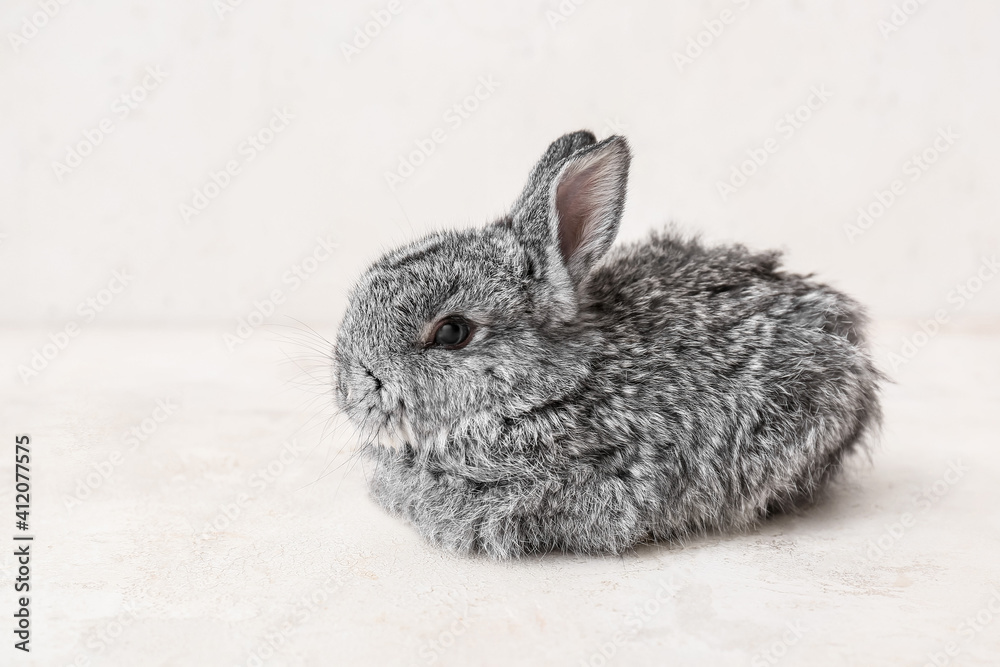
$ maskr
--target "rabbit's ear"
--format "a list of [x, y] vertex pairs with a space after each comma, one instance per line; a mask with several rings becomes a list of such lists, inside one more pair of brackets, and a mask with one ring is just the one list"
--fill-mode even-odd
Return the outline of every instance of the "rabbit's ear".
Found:
[[569, 157], [563, 164], [551, 183], [549, 191], [549, 225], [553, 240], [574, 285], [578, 286], [611, 246], [617, 234], [625, 201], [630, 152], [624, 137], [614, 136]]
[[551, 143], [546, 151], [533, 168], [529, 175], [526, 185], [513, 209], [520, 209], [528, 205], [529, 201], [540, 191], [546, 190], [553, 176], [563, 161], [574, 153], [596, 143], [596, 136], [589, 131], [584, 130], [566, 134]]

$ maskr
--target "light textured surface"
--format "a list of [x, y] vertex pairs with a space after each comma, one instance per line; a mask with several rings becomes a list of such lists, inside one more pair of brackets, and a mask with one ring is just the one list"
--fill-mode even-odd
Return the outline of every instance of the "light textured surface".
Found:
[[[32, 435], [35, 460], [34, 653], [17, 664], [172, 665], [251, 665], [270, 634], [280, 646], [267, 665], [581, 665], [604, 650], [616, 652], [609, 664], [761, 665], [775, 645], [784, 665], [919, 665], [954, 641], [964, 664], [995, 664], [1000, 651], [1000, 613], [969, 637], [961, 623], [988, 607], [992, 590], [1000, 590], [1000, 500], [997, 402], [1000, 398], [1000, 336], [957, 328], [938, 335], [898, 372], [886, 395], [887, 429], [873, 465], [861, 464], [818, 506], [800, 515], [777, 518], [744, 535], [708, 535], [683, 545], [648, 547], [619, 559], [554, 555], [509, 563], [451, 557], [425, 546], [410, 528], [385, 515], [366, 498], [363, 471], [337, 455], [351, 434], [323, 428], [330, 410], [306, 373], [319, 373], [310, 353], [280, 328], [262, 332], [234, 354], [221, 343], [221, 330], [98, 329], [81, 336], [29, 390], [5, 380], [0, 395], [4, 428]], [[123, 435], [151, 415], [158, 399], [177, 405], [173, 413], [131, 453]], [[87, 498], [67, 510], [69, 499], [116, 449], [124, 458]], [[5, 350], [30, 346], [43, 331], [3, 332], [0, 343]], [[915, 325], [879, 326], [876, 340], [891, 344]], [[2, 456], [0, 479], [11, 479], [11, 456]], [[3, 585], [3, 611], [13, 608], [9, 585]], [[289, 439], [298, 453], [277, 464]], [[13, 563], [6, 547], [0, 563], [9, 577]], [[5, 481], [0, 501], [6, 509], [13, 501]], [[893, 527], [908, 512], [914, 519], [900, 531]], [[257, 472], [270, 466], [276, 476], [265, 481]], [[233, 506], [244, 492], [251, 499], [236, 512]], [[315, 611], [303, 603], [316, 594]]]
[[[348, 665], [601, 664], [600, 649], [621, 631], [612, 664], [772, 665], [763, 654], [796, 625], [783, 665], [921, 665], [952, 641], [962, 650], [950, 664], [998, 664], [1000, 619], [967, 636], [964, 622], [989, 604], [991, 586], [1000, 587], [998, 400], [1000, 396], [1000, 283], [985, 263], [1000, 251], [1000, 88], [1000, 3], [990, 0], [654, 2], [609, 0], [478, 2], [411, 0], [361, 52], [347, 60], [341, 50], [386, 2], [243, 1], [220, 17], [216, 2], [70, 1], [16, 49], [10, 39], [50, 1], [9, 0], [0, 7], [0, 327], [0, 516], [11, 519], [11, 437], [25, 431], [35, 438], [35, 651], [27, 660], [0, 644], [0, 664], [74, 665], [252, 665], [267, 636], [292, 619], [280, 651], [265, 664]], [[322, 435], [329, 408], [280, 353], [309, 354], [296, 345], [276, 342], [298, 318], [331, 336], [352, 279], [380, 251], [434, 227], [479, 224], [507, 209], [544, 146], [564, 132], [583, 128], [627, 134], [635, 152], [622, 236], [631, 239], [670, 219], [715, 239], [788, 249], [788, 266], [820, 277], [872, 307], [881, 361], [899, 381], [887, 389], [884, 448], [814, 511], [769, 522], [751, 535], [705, 537], [680, 548], [648, 548], [620, 560], [553, 556], [509, 564], [453, 558], [425, 548], [409, 528], [381, 514], [365, 497], [362, 471], [334, 456], [350, 439], [343, 427]], [[743, 187], [723, 201], [716, 184], [773, 136], [781, 145]], [[178, 210], [233, 158], [241, 172], [187, 225]], [[7, 527], [0, 530], [0, 636], [10, 639], [12, 557]], [[384, 177], [441, 126], [446, 140], [394, 191]], [[860, 207], [873, 207], [896, 178], [906, 188], [861, 237], [844, 233]], [[115, 127], [68, 175], [53, 167], [106, 117]], [[295, 116], [251, 162], [239, 146], [268, 125], [277, 107]], [[823, 85], [831, 96], [788, 138], [775, 125]], [[916, 180], [905, 164], [949, 128], [959, 136]], [[726, 9], [734, 19], [689, 66], [674, 61]], [[178, 408], [133, 450], [124, 435], [154, 413], [159, 398]], [[116, 101], [142, 84], [149, 67], [166, 73], [124, 117]], [[444, 117], [484, 80], [493, 88], [458, 125]], [[903, 3], [918, 9], [888, 36], [878, 28]], [[302, 602], [328, 579], [333, 585], [314, 612]], [[954, 485], [942, 481], [954, 461], [968, 467]], [[897, 541], [889, 532], [907, 511], [914, 517]], [[944, 493], [931, 503], [916, 499], [936, 482]], [[280, 464], [284, 441], [306, 449]], [[882, 538], [891, 548], [868, 560], [870, 544]], [[90, 495], [70, 511], [64, 500], [79, 491]], [[671, 585], [669, 597], [653, 602], [660, 580]], [[269, 465], [282, 472], [274, 479], [253, 475]]]

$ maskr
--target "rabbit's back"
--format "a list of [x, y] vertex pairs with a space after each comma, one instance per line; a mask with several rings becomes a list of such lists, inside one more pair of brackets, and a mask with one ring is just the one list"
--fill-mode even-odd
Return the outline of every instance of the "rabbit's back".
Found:
[[591, 389], [599, 406], [593, 414], [624, 409], [632, 413], [620, 419], [645, 432], [625, 436], [605, 431], [601, 450], [634, 449], [657, 501], [651, 517], [653, 535], [667, 537], [708, 526], [741, 525], [752, 521], [770, 509], [791, 505], [810, 495], [836, 469], [844, 455], [856, 448], [879, 417], [877, 390], [879, 375], [863, 345], [864, 316], [859, 306], [843, 294], [798, 275], [781, 272], [778, 253], [751, 253], [741, 246], [709, 247], [670, 234], [614, 250], [593, 276], [587, 290], [587, 317], [602, 333], [604, 351], [596, 365]]

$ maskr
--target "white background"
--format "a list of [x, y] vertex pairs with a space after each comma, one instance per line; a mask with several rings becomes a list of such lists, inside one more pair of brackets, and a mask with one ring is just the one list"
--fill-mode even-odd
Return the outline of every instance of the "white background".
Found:
[[[349, 61], [342, 51], [383, 3], [245, 2], [223, 15], [207, 0], [193, 3], [70, 2], [26, 43], [0, 50], [0, 176], [2, 199], [0, 270], [4, 322], [62, 324], [124, 266], [135, 279], [99, 317], [105, 323], [211, 323], [230, 328], [276, 287], [290, 298], [275, 314], [313, 323], [336, 322], [355, 274], [383, 250], [435, 227], [483, 224], [504, 211], [548, 142], [564, 132], [588, 127], [604, 137], [616, 126], [630, 139], [635, 155], [622, 237], [638, 237], [670, 220], [715, 239], [786, 249], [791, 268], [813, 272], [867, 302], [877, 318], [923, 318], [948, 305], [947, 294], [999, 246], [1000, 113], [1000, 4], [928, 2], [887, 38], [877, 23], [891, 18], [892, 2], [748, 2], [658, 3], [586, 2], [557, 22], [558, 2], [403, 2], [398, 14]], [[187, 225], [177, 210], [231, 158], [248, 135], [265, 127], [275, 107], [294, 113], [294, 121]], [[824, 86], [833, 96], [725, 203], [716, 184], [775, 132], [775, 124], [806, 101], [813, 86]], [[281, 276], [312, 251], [317, 234], [329, 235], [342, 250], [293, 293]], [[447, 140], [393, 192], [384, 176], [437, 127], [446, 128]], [[897, 177], [907, 190], [871, 228], [851, 242], [844, 229]], [[107, 116], [116, 126], [77, 168], [60, 180], [53, 165]], [[939, 128], [951, 128], [959, 139], [914, 183], [903, 172], [905, 161], [932, 145]], [[500, 85], [458, 128], [443, 121], [444, 112], [474, 92], [479, 77], [491, 77]], [[115, 100], [141, 83], [148, 66], [168, 74], [124, 120], [111, 113]], [[679, 68], [674, 58], [725, 9], [733, 18], [693, 62]], [[1000, 290], [990, 287], [963, 308], [962, 320], [1000, 316]], [[0, 26], [15, 33], [39, 6], [21, 1], [4, 3]]]
[[[1000, 251], [1000, 87], [1000, 4], [987, 0], [621, 2], [408, 2], [350, 59], [343, 50], [389, 2], [245, 1], [220, 15], [216, 2], [7, 0], [0, 10], [0, 635], [0, 664], [89, 667], [99, 665], [456, 665], [769, 665], [995, 665], [1000, 654], [1000, 447], [1000, 282], [984, 264]], [[785, 249], [789, 266], [840, 287], [870, 307], [877, 358], [894, 380], [885, 387], [885, 428], [878, 448], [858, 459], [817, 505], [742, 532], [696, 536], [680, 544], [647, 545], [616, 558], [552, 554], [505, 563], [443, 553], [370, 502], [350, 429], [333, 414], [328, 373], [330, 343], [353, 279], [380, 252], [435, 228], [483, 224], [504, 213], [540, 153], [557, 135], [582, 128], [626, 134], [635, 155], [622, 236], [636, 239], [670, 221], [707, 239]], [[32, 654], [13, 650], [13, 438], [32, 437]], [[779, 149], [725, 201], [716, 185], [773, 137]], [[241, 170], [188, 224], [179, 211], [232, 159]], [[384, 177], [438, 128], [447, 138], [394, 190]], [[905, 188], [884, 214], [852, 241], [845, 229], [898, 178]], [[251, 162], [239, 146], [267, 126], [276, 108], [294, 117]], [[916, 181], [904, 171], [908, 160], [932, 146], [941, 129], [958, 137]], [[815, 87], [832, 95], [788, 138], [775, 125], [806, 103]], [[68, 174], [57, 165], [103, 122], [114, 127]], [[497, 86], [459, 125], [444, 116], [474, 93], [484, 78]], [[150, 69], [167, 73], [155, 89], [135, 91]], [[914, 12], [886, 35], [898, 2]], [[122, 119], [123, 94], [144, 98]], [[328, 256], [316, 239], [338, 246]], [[41, 4], [60, 8], [45, 19]]]

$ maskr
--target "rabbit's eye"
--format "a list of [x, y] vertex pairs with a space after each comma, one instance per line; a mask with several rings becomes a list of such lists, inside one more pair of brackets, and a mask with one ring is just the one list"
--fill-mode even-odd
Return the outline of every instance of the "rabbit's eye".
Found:
[[438, 324], [433, 336], [433, 345], [450, 349], [459, 349], [465, 346], [471, 339], [472, 327], [466, 320], [456, 317], [450, 317], [443, 320]]

